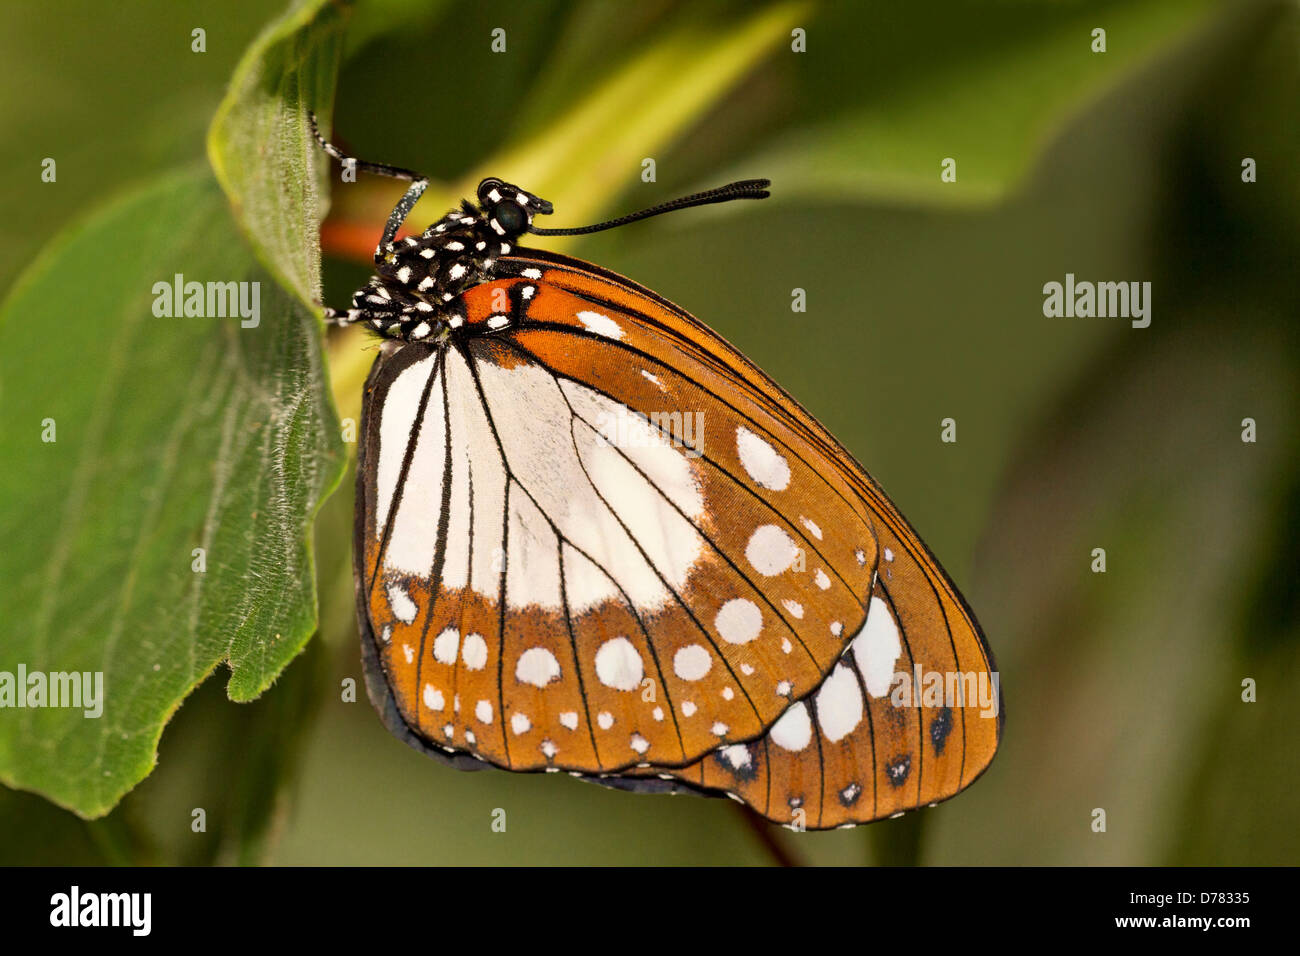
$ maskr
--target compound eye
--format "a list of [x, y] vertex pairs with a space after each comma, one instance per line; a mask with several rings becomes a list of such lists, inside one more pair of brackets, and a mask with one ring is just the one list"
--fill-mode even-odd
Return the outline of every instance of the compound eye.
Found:
[[527, 216], [523, 208], [513, 201], [503, 201], [494, 207], [492, 216], [507, 233], [518, 234], [523, 232], [528, 226]]

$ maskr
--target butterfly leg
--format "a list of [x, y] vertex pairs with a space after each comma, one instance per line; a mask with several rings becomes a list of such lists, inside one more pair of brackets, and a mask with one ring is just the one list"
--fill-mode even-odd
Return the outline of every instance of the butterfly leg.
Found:
[[358, 320], [361, 316], [360, 310], [355, 309], [343, 310], [336, 309], [328, 306], [324, 306], [324, 316], [327, 324], [345, 327]]
[[364, 161], [348, 156], [327, 140], [320, 134], [314, 112], [309, 112], [310, 127], [313, 135], [323, 150], [346, 167], [374, 174], [412, 182], [410, 186], [390, 213], [382, 236], [374, 256], [375, 262], [381, 262], [391, 246], [398, 230], [429, 184], [429, 179], [411, 170], [384, 164]]

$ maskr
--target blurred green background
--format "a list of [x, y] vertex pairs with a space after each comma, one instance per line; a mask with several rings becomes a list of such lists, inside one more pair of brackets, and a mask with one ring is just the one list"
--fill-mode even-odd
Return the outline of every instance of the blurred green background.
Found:
[[[1300, 764], [1291, 729], [1300, 717], [1300, 402], [1296, 251], [1300, 250], [1300, 10], [1294, 2], [1002, 2], [885, 7], [878, 4], [696, 4], [360, 2], [349, 28], [333, 123], [337, 138], [362, 157], [418, 168], [439, 180], [414, 215], [422, 228], [450, 192], [494, 157], [508, 180], [544, 149], [561, 150], [559, 197], [520, 175], [520, 184], [558, 201], [554, 225], [571, 225], [744, 176], [772, 176], [773, 200], [671, 216], [563, 247], [648, 285], [710, 323], [798, 397], [878, 478], [962, 588], [998, 656], [1008, 714], [1002, 752], [976, 786], [941, 807], [849, 832], [772, 835], [800, 863], [1300, 863]], [[318, 518], [321, 631], [270, 692], [251, 705], [229, 703], [220, 671], [185, 703], [162, 736], [158, 769], [105, 818], [87, 823], [31, 794], [0, 789], [0, 863], [762, 864], [775, 858], [729, 801], [624, 795], [556, 776], [456, 773], [390, 738], [365, 700], [342, 702], [341, 681], [361, 678], [350, 580], [351, 474]], [[204, 155], [203, 133], [247, 44], [283, 7], [269, 2], [95, 4], [9, 4], [0, 103], [0, 291], [54, 234], [124, 188]], [[655, 87], [693, 64], [672, 57], [721, 47], [761, 14], [807, 29], [807, 53], [792, 53], [787, 29], [674, 124], [657, 124]], [[1065, 277], [1152, 282], [1152, 325], [1042, 316], [1042, 285]], [[331, 235], [378, 229], [400, 188], [381, 181], [336, 196]], [[655, 132], [656, 183], [641, 183], [639, 166], [589, 167], [611, 130]], [[630, 111], [601, 116], [598, 98], [631, 65], [659, 54], [672, 67]], [[355, 374], [371, 356], [346, 337], [329, 342], [341, 415], [355, 414]], [[340, 238], [325, 261], [325, 301], [340, 306], [367, 272]], [[33, 169], [43, 155], [60, 156], [58, 189], [40, 187]], [[491, 55], [489, 32], [505, 26], [509, 52]], [[208, 30], [207, 53], [189, 53], [192, 27]], [[208, 832], [191, 833], [190, 808], [207, 808]], [[943, 418], [957, 419], [958, 442], [939, 442]], [[939, 181], [944, 157], [957, 159], [957, 183]], [[1095, 547], [1107, 549], [1107, 573], [1089, 571]], [[1107, 29], [1107, 52], [1091, 52], [1093, 27]], [[807, 312], [790, 312], [793, 288], [807, 290]], [[1258, 442], [1240, 440], [1245, 417], [1258, 422]], [[1242, 182], [1243, 158], [1257, 161], [1258, 182]], [[1107, 810], [1107, 832], [1092, 832], [1093, 808]], [[496, 807], [509, 815], [505, 834], [489, 828]], [[1241, 701], [1243, 679], [1257, 682], [1257, 702]], [[569, 126], [580, 106], [597, 120]]]

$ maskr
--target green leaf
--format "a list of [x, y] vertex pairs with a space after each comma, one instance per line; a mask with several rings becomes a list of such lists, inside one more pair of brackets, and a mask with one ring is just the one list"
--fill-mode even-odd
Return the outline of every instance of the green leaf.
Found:
[[[809, 13], [807, 3], [788, 2], [768, 5], [720, 24], [683, 12], [611, 69], [562, 101], [563, 109], [540, 124], [534, 119], [500, 126], [506, 137], [494, 155], [473, 158], [473, 166], [455, 182], [433, 182], [410, 216], [411, 224], [434, 221], [466, 196], [472, 196], [481, 177], [500, 174], [551, 200], [568, 222], [584, 223], [608, 206], [612, 197], [639, 180], [643, 160], [665, 150], [741, 84], [754, 68], [784, 43], [792, 26]], [[392, 185], [371, 179], [335, 194], [344, 218], [381, 224], [393, 204]], [[547, 248], [566, 248], [569, 242], [551, 239]]]
[[[0, 672], [103, 672], [103, 716], [87, 719], [79, 709], [0, 710], [0, 782], [35, 791], [88, 818], [103, 814], [151, 770], [163, 725], [181, 702], [221, 661], [230, 661], [229, 696], [248, 701], [266, 689], [312, 634], [317, 620], [310, 528], [317, 506], [339, 481], [344, 456], [324, 374], [317, 320], [277, 285], [249, 254], [210, 175], [188, 171], [123, 200], [61, 237], [34, 263], [0, 311], [0, 396], [5, 408], [0, 455], [9, 464], [0, 477], [0, 581], [0, 617], [5, 627]], [[256, 328], [244, 328], [239, 318], [156, 318], [154, 283], [170, 283], [178, 272], [188, 281], [257, 282], [261, 312]], [[206, 572], [192, 571], [198, 548], [205, 552]], [[77, 299], [68, 299], [70, 276], [76, 278]]]
[[305, 304], [313, 306], [320, 301], [319, 225], [327, 199], [323, 178], [325, 167], [308, 125], [307, 112], [312, 108], [325, 115], [332, 99], [349, 5], [323, 0], [296, 0], [285, 14], [268, 26], [247, 51], [231, 79], [231, 87], [212, 122], [208, 139], [209, 160], [234, 209], [235, 215], [262, 263]]
[[[1208, 0], [1114, 0], [1106, 3], [965, 3], [939, 9], [925, 3], [896, 8], [882, 18], [877, 8], [846, 4], [833, 7], [809, 29], [807, 58], [819, 58], [817, 69], [810, 69], [798, 102], [823, 104], [803, 123], [799, 114], [768, 151], [746, 157], [745, 170], [761, 169], [778, 184], [773, 197], [788, 199], [811, 195], [909, 202], [973, 203], [997, 199], [1026, 176], [1048, 142], [1088, 104], [1120, 85], [1145, 64], [1175, 47], [1217, 7]], [[948, 157], [956, 161], [956, 182], [941, 181], [941, 162]], [[1093, 29], [1106, 30], [1106, 52], [1093, 52]]]

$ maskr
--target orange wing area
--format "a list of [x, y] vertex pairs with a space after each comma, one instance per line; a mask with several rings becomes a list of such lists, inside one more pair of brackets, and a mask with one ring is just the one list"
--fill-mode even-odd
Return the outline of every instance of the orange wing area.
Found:
[[[559, 256], [523, 253], [500, 263], [517, 274], [465, 293], [466, 329], [455, 344], [387, 347], [367, 385], [358, 476], [358, 594], [371, 695], [392, 729], [420, 749], [515, 770], [563, 770], [634, 788], [661, 789], [660, 776], [704, 791], [729, 793], [777, 822], [819, 828], [865, 822], [952, 796], [984, 770], [997, 747], [1001, 718], [991, 658], [969, 610], [923, 544], [864, 471], [803, 408], [734, 349], [683, 311], [623, 279]], [[952, 687], [985, 691], [983, 707], [977, 694], [954, 701]]]
[[886, 533], [880, 537], [885, 558], [873, 592], [874, 623], [890, 622], [882, 634], [897, 632], [900, 650], [897, 673], [887, 676], [872, 671], [870, 649], [854, 641], [826, 682], [764, 736], [745, 744], [720, 750], [688, 767], [666, 771], [632, 770], [685, 782], [695, 788], [730, 794], [772, 820], [800, 829], [821, 829], [866, 823], [950, 798], [970, 783], [986, 768], [998, 743], [1002, 700], [982, 658], [959, 662], [958, 638], [947, 641], [944, 596], [932, 590], [919, 564], [903, 542]]

